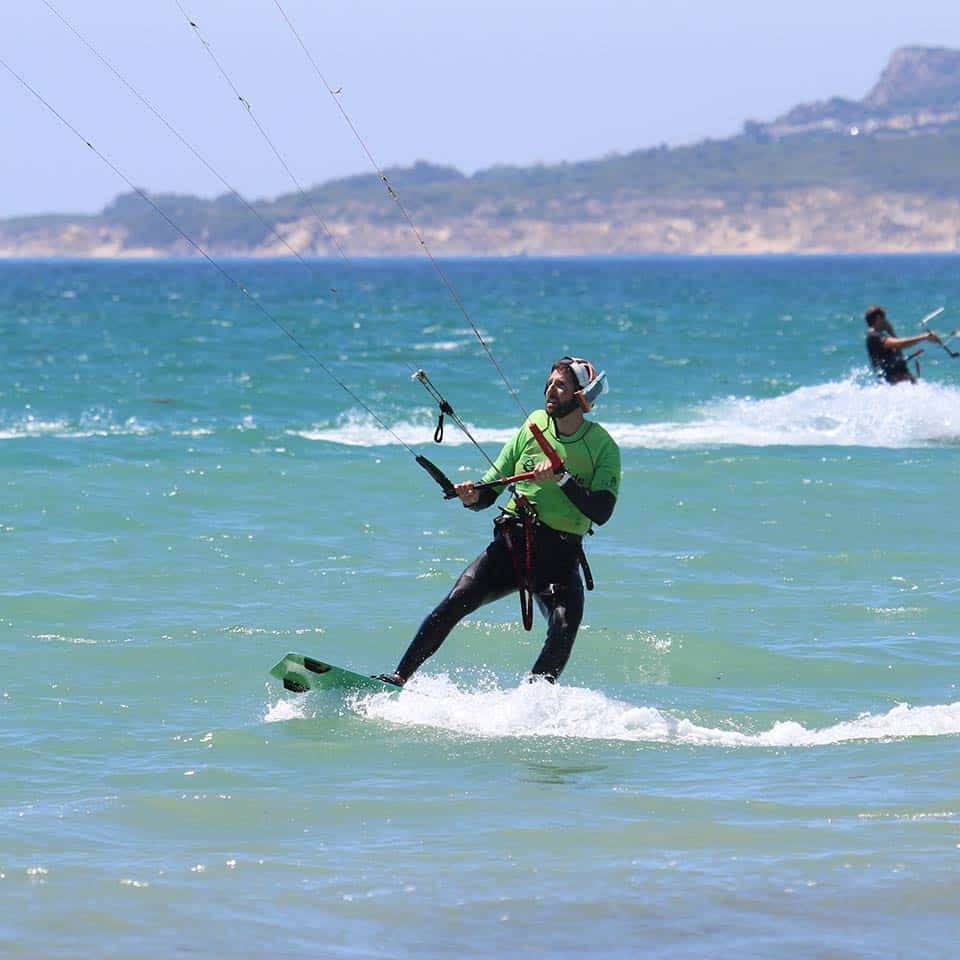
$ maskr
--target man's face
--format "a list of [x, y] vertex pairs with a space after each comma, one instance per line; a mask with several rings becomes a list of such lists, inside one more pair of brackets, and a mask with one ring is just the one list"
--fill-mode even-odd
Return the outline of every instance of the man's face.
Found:
[[572, 411], [576, 406], [575, 394], [578, 388], [570, 368], [566, 366], [562, 366], [551, 372], [546, 385], [545, 394], [545, 411], [552, 416], [564, 416]]

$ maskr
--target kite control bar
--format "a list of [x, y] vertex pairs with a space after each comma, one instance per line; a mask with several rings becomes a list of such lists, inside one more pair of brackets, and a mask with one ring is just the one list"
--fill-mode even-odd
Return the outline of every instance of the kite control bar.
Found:
[[434, 464], [429, 459], [422, 455], [416, 455], [415, 459], [441, 487], [443, 491], [444, 499], [453, 499], [457, 497], [457, 493], [451, 480]]
[[[453, 483], [439, 468], [423, 455], [417, 455], [415, 459], [441, 487], [445, 499], [453, 499], [457, 497], [456, 489]], [[529, 427], [540, 448], [548, 458], [555, 474], [563, 473], [564, 468], [564, 462], [537, 425], [531, 422]], [[505, 486], [521, 481], [533, 479], [535, 475], [533, 471], [529, 471], [489, 481], [475, 483], [473, 488], [478, 490], [496, 486]]]
[[[564, 464], [557, 451], [553, 448], [540, 428], [531, 421], [528, 425], [531, 432], [543, 452], [548, 458], [555, 473], [560, 474], [564, 469]], [[474, 489], [482, 489], [497, 486], [503, 486], [522, 481], [533, 479], [535, 475], [532, 470], [507, 477], [473, 484]]]
[[496, 486], [503, 486], [526, 480], [530, 480], [534, 478], [534, 473], [530, 471], [498, 479], [482, 482], [473, 483], [474, 490], [480, 490]]
[[960, 357], [960, 352], [954, 350], [947, 346], [947, 341], [957, 336], [960, 330], [955, 330], [948, 334], [940, 336], [931, 331], [928, 325], [930, 321], [934, 319], [944, 312], [945, 307], [939, 307], [920, 320], [920, 325], [929, 333], [934, 333], [938, 340], [939, 344], [951, 358], [955, 358]]

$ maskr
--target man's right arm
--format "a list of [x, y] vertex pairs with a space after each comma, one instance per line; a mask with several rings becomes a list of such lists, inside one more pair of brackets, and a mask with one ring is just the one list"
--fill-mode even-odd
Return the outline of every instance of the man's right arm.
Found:
[[930, 330], [924, 333], [901, 338], [887, 336], [882, 338], [881, 342], [884, 348], [888, 350], [896, 350], [906, 348], [925, 341], [940, 342], [940, 338]]
[[[478, 511], [491, 507], [503, 490], [503, 487], [487, 487], [477, 490], [471, 480], [453, 486], [464, 507]], [[513, 468], [518, 458], [518, 443], [522, 429], [505, 443], [495, 462], [482, 478], [482, 482], [489, 482], [498, 478], [511, 476], [515, 472]]]

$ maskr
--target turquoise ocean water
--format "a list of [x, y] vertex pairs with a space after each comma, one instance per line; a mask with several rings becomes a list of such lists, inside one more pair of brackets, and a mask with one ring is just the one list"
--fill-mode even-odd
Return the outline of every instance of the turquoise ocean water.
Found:
[[[865, 371], [863, 308], [881, 302], [902, 335], [940, 304], [943, 327], [960, 326], [960, 274], [955, 257], [453, 261], [443, 266], [527, 409], [536, 407], [550, 362], [572, 351], [606, 368], [612, 389], [595, 412], [624, 450], [624, 482], [616, 515], [587, 545], [597, 584], [561, 685], [521, 683], [541, 644], [542, 621], [527, 635], [511, 598], [463, 623], [399, 698], [287, 694], [266, 673], [290, 649], [370, 672], [392, 669], [420, 620], [489, 537], [491, 517], [452, 506], [401, 445], [225, 278], [203, 262], [0, 263], [0, 550], [0, 953], [7, 958], [330, 957], [946, 957], [955, 955], [960, 844], [960, 694], [958, 690], [960, 362], [928, 346], [918, 386], [879, 387]], [[482, 456], [448, 423], [444, 445], [431, 444], [435, 413], [411, 373], [422, 366], [493, 455], [523, 414], [428, 263], [228, 261], [227, 270], [404, 440], [459, 480], [483, 473]]]

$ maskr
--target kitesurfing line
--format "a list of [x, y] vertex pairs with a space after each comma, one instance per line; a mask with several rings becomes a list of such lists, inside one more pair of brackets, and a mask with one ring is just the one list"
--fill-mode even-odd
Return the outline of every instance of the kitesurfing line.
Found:
[[947, 346], [947, 341], [953, 339], [960, 331], [953, 331], [952, 333], [943, 336], [937, 335], [939, 339], [939, 346], [952, 358], [956, 358], [960, 357], [960, 352], [954, 350]]
[[178, 234], [249, 301], [335, 383], [340, 387], [383, 429], [403, 447], [443, 486], [445, 481], [452, 492], [452, 484], [438, 469], [419, 455], [390, 427], [304, 343], [235, 277], [198, 242], [179, 225], [158, 203], [139, 187], [106, 155], [89, 140], [37, 90], [0, 56], [0, 65], [45, 107], [60, 123], [80, 140], [136, 194], [142, 199]]
[[[283, 237], [274, 224], [269, 223], [251, 203], [180, 133], [153, 104], [134, 87], [127, 79], [77, 28], [50, 0], [41, 1], [113, 75], [159, 120], [230, 193], [239, 200], [254, 217], [296, 258], [306, 267], [311, 267], [300, 253]], [[337, 293], [335, 287], [329, 287], [331, 293]]]
[[518, 392], [512, 385], [469, 313], [463, 301], [430, 249], [425, 239], [380, 165], [373, 155], [362, 135], [342, 104], [342, 100], [328, 82], [308, 47], [279, 0], [274, 0], [276, 7], [329, 95], [363, 151], [386, 190], [415, 236], [420, 248], [428, 259], [459, 310], [470, 326], [525, 418], [529, 418], [529, 413], [521, 402]]
[[[130, 83], [127, 79], [77, 28], [50, 0], [43, 0], [44, 4], [99, 61], [181, 142], [257, 219], [271, 233], [305, 266], [312, 269], [299, 252], [291, 246], [275, 227], [266, 221], [255, 208], [166, 118], [157, 108]], [[490, 458], [456, 414], [450, 405], [435, 389], [422, 369], [413, 372], [413, 378], [425, 384], [441, 408], [441, 421], [434, 438], [438, 443], [442, 438], [442, 418], [444, 413], [450, 415], [464, 433], [491, 464]], [[339, 253], [347, 263], [352, 263], [340, 246]], [[443, 485], [446, 496], [448, 489], [432, 471], [427, 471]], [[310, 359], [319, 363], [315, 355], [310, 354]], [[336, 288], [330, 287], [331, 293], [338, 294]], [[174, 223], [170, 225], [184, 236]], [[197, 247], [188, 236], [187, 241]], [[412, 365], [407, 362], [408, 368], [413, 369]], [[359, 398], [353, 397], [363, 405]]]
[[[960, 352], [955, 351], [948, 347], [946, 342], [959, 334], [960, 330], [955, 330], [949, 334], [939, 336], [932, 331], [929, 326], [929, 322], [939, 316], [946, 310], [942, 306], [932, 311], [920, 320], [920, 325], [929, 333], [933, 333], [937, 338], [939, 344], [948, 355], [952, 358], [960, 357]], [[916, 352], [922, 352], [922, 349]]]
[[[177, 138], [258, 220], [269, 231], [306, 267], [311, 267], [300, 253], [291, 246], [275, 227], [266, 221], [255, 208], [174, 126], [80, 31], [53, 3], [43, 0], [49, 11], [86, 47], [89, 52]], [[489, 463], [493, 462], [449, 404], [436, 390], [423, 370], [418, 368], [413, 374], [413, 378], [426, 385], [441, 409], [440, 420], [434, 439], [439, 443], [442, 439], [442, 421], [444, 413], [449, 415]], [[138, 188], [131, 188], [156, 210], [187, 242], [201, 253], [206, 253], [149, 197], [144, 195]], [[452, 486], [440, 470], [424, 458], [418, 461], [443, 488], [445, 497], [453, 497]], [[333, 375], [334, 380], [348, 392], [379, 424], [392, 433], [363, 401]], [[322, 363], [312, 351], [304, 350], [312, 361], [323, 367]], [[225, 274], [244, 293], [248, 293], [234, 277]], [[349, 259], [340, 246], [340, 254], [348, 264]], [[118, 169], [114, 168], [114, 172], [127, 182]], [[294, 335], [293, 340], [302, 350], [305, 345], [298, 343]], [[281, 328], [288, 336], [293, 331]], [[337, 294], [335, 287], [329, 287], [332, 293]], [[92, 147], [77, 131], [73, 131]]]
[[[441, 470], [407, 444], [289, 328], [281, 322], [151, 197], [138, 186], [4, 60], [0, 63], [64, 125], [87, 146], [179, 235], [247, 298], [311, 360], [368, 413], [375, 422], [405, 448], [442, 488], [446, 499], [456, 497], [452, 484]], [[49, 11], [146, 107], [248, 210], [274, 236], [305, 266], [311, 266], [256, 209], [174, 126], [79, 30], [50, 0], [42, 0]], [[308, 204], [345, 262], [351, 262], [343, 248], [332, 234], [266, 130], [256, 117], [249, 102], [239, 91], [194, 22], [178, 0], [177, 5], [226, 82], [245, 107], [253, 123]], [[516, 394], [456, 292], [433, 257], [399, 198], [376, 163], [349, 117], [341, 108], [342, 113], [410, 225], [441, 278], [515, 399]], [[421, 368], [412, 374], [427, 390], [439, 405], [440, 417], [433, 439], [439, 443], [443, 439], [443, 414], [449, 415], [491, 467], [496, 465], [448, 402], [436, 389]], [[302, 41], [279, 4], [278, 8], [302, 45]], [[304, 45], [304, 50], [323, 81], [315, 62]], [[505, 478], [505, 483], [510, 484], [514, 478]]]
[[[261, 223], [269, 231], [306, 267], [313, 269], [298, 251], [291, 246], [275, 227], [266, 221], [249, 201], [217, 170], [201, 154], [163, 115], [155, 106], [132, 85], [123, 75], [49, 0], [42, 0], [47, 7], [104, 66], [185, 146]], [[442, 418], [445, 413], [451, 416], [464, 433], [491, 464], [491, 460], [449, 404], [435, 389], [424, 371], [419, 369], [414, 371], [413, 378], [426, 385], [441, 409], [441, 421], [435, 433], [436, 442], [442, 441]], [[338, 247], [341, 256], [348, 263], [352, 263], [342, 247]], [[331, 293], [337, 294], [337, 290], [330, 286]], [[412, 365], [407, 362], [408, 369], [414, 370]]]
[[348, 260], [342, 246], [308, 196], [304, 188], [266, 130], [255, 115], [251, 103], [242, 95], [202, 34], [197, 24], [188, 14], [179, 0], [175, 0], [177, 6], [220, 73], [239, 101], [244, 107], [247, 114], [281, 165], [324, 231], [343, 259]]
[[[327, 83], [316, 62], [279, 2], [277, 7], [325, 87], [333, 98], [345, 120], [414, 234], [433, 267], [484, 349], [526, 419], [529, 414], [467, 310], [465, 305], [428, 246], [386, 175], [373, 156], [352, 120], [340, 104], [336, 93]], [[342, 257], [349, 262], [346, 253], [330, 232], [322, 218], [309, 200], [303, 187], [290, 168], [264, 126], [256, 117], [249, 101], [242, 95], [201, 31], [199, 25], [189, 14], [179, 0], [175, 0], [177, 7], [233, 93], [242, 104], [255, 127], [283, 167], [305, 201], [315, 213], [318, 220], [337, 245]], [[441, 442], [443, 434], [443, 416], [448, 414], [491, 466], [495, 464], [446, 400], [436, 392], [423, 370], [413, 372], [413, 378], [419, 381], [437, 401], [440, 409], [440, 419], [434, 435], [435, 442]], [[449, 489], [444, 487], [445, 496], [450, 497]]]

